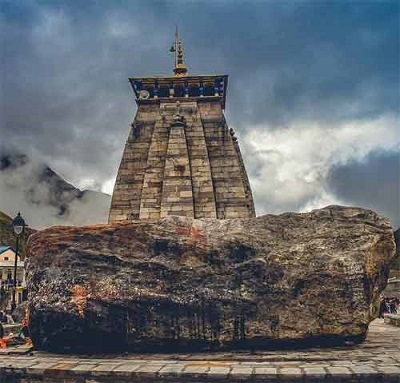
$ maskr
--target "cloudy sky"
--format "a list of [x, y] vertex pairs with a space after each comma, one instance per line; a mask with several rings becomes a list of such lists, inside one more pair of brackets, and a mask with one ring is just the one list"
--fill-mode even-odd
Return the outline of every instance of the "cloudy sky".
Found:
[[400, 132], [398, 116], [399, 104], [399, 1], [244, 1], [121, 1], [93, 0], [77, 1], [0, 0], [1, 8], [1, 108], [0, 131], [1, 150], [16, 149], [44, 160], [65, 179], [77, 186], [111, 193], [125, 141], [135, 112], [135, 102], [127, 77], [172, 73], [173, 57], [168, 51], [178, 23], [185, 48], [187, 66], [192, 74], [225, 73], [230, 75], [226, 113], [229, 126], [234, 128], [239, 138], [252, 186], [258, 214], [308, 210], [334, 203], [372, 208], [389, 217], [395, 229], [400, 225]]

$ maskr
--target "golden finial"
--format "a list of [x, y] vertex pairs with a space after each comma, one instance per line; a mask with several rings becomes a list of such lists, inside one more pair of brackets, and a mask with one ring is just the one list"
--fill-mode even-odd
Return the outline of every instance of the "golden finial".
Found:
[[184, 64], [183, 51], [183, 45], [179, 37], [178, 31], [178, 27], [176, 25], [175, 40], [175, 41], [173, 45], [170, 50], [171, 52], [175, 52], [175, 61], [174, 76], [177, 77], [181, 77], [186, 76], [188, 71]]

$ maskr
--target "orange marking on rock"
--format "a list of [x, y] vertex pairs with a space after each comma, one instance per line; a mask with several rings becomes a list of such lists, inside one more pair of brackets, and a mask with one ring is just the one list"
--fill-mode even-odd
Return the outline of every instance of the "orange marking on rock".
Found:
[[177, 233], [180, 235], [184, 235], [189, 236], [191, 232], [190, 228], [180, 227], [177, 229]]
[[71, 289], [72, 296], [71, 301], [73, 303], [77, 306], [79, 316], [83, 318], [84, 316], [84, 312], [87, 302], [87, 295], [88, 295], [87, 291], [85, 287], [81, 285], [74, 285]]
[[193, 225], [190, 229], [190, 233], [191, 243], [198, 242], [205, 242], [205, 238], [201, 231], [201, 230], [194, 226]]

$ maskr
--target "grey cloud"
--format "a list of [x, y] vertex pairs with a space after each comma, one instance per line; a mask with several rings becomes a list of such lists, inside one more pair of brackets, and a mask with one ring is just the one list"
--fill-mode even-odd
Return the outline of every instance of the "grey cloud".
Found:
[[[92, 179], [97, 185], [116, 175], [123, 148], [135, 110], [133, 95], [127, 77], [171, 73], [173, 58], [168, 52], [176, 22], [179, 26], [185, 47], [187, 63], [191, 73], [209, 73], [222, 72], [230, 75], [227, 110], [228, 122], [244, 134], [251, 131], [255, 124], [262, 124], [271, 129], [278, 129], [304, 119], [316, 120], [321, 124], [372, 118], [398, 109], [399, 99], [398, 88], [399, 4], [395, 1], [369, 2], [260, 2], [226, 1], [210, 2], [156, 1], [58, 1], [46, 2], [27, 0], [22, 2], [2, 1], [1, 53], [3, 58], [0, 63], [2, 107], [0, 125], [0, 137], [27, 154], [40, 153], [42, 159], [68, 180], [75, 184], [83, 179]], [[269, 210], [297, 209], [303, 202], [278, 207], [270, 200]]]
[[66, 182], [44, 163], [37, 158], [33, 158], [13, 152], [6, 148], [0, 147], [0, 210], [12, 216], [21, 211], [28, 224], [35, 229], [41, 229], [53, 225], [81, 225], [106, 222], [111, 199], [109, 195], [93, 191], [79, 190]]
[[[339, 2], [313, 6], [309, 3], [298, 7], [295, 11], [280, 18], [275, 31], [284, 31], [276, 41], [274, 35], [264, 35], [264, 39], [260, 39], [258, 47], [258, 59], [264, 63], [257, 68], [249, 68], [250, 80], [237, 79], [237, 92], [243, 89], [255, 95], [252, 99], [246, 97], [246, 107], [255, 122], [267, 121], [277, 125], [289, 123], [299, 118], [314, 118], [324, 121], [333, 121], [339, 119], [355, 119], [378, 115], [385, 111], [396, 111], [398, 103], [399, 63], [397, 52], [398, 42], [398, 5], [386, 3], [382, 4], [356, 4], [348, 7]], [[240, 104], [238, 96], [233, 103]]]
[[373, 152], [362, 162], [351, 162], [342, 166], [334, 166], [330, 172], [327, 181], [327, 185], [336, 195], [349, 204], [366, 207], [379, 211], [384, 215], [389, 218], [394, 228], [400, 227], [400, 153], [396, 152]]

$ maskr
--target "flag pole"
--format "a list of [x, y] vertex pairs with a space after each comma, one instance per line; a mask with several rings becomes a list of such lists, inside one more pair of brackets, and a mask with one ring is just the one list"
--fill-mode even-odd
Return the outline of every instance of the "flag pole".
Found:
[[178, 27], [176, 23], [175, 41], [174, 45], [175, 49], [175, 68], [179, 67], [178, 66], [178, 48], [179, 40], [178, 31]]

